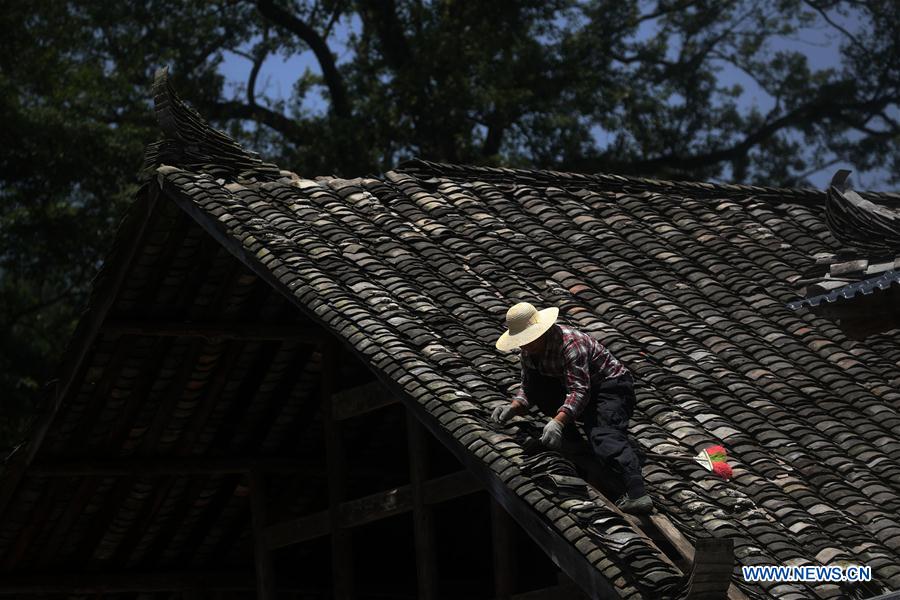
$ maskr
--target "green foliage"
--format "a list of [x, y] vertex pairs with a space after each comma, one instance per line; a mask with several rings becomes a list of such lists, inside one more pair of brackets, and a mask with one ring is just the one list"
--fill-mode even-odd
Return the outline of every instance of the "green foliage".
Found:
[[[177, 90], [206, 117], [272, 161], [306, 176], [333, 173], [350, 176], [383, 171], [412, 156], [447, 161], [793, 185], [804, 182], [805, 175], [838, 162], [859, 170], [881, 168], [899, 174], [900, 8], [893, 0], [549, 0], [479, 2], [390, 0], [246, 1], [195, 2], [170, 0], [125, 3], [102, 0], [0, 0], [0, 123], [0, 412], [0, 436], [13, 440], [65, 345], [115, 226], [136, 187], [143, 147], [158, 137], [148, 92], [156, 67], [170, 65]], [[312, 51], [319, 68], [296, 74], [291, 97], [276, 101], [256, 81], [263, 60]], [[781, 41], [813, 32], [841, 44], [844, 62], [834, 69], [820, 69]], [[774, 100], [771, 109], [747, 109], [740, 86], [719, 81], [725, 67], [740, 69]], [[218, 70], [226, 50], [247, 56], [249, 79], [236, 89], [228, 88]], [[303, 101], [317, 92], [327, 100], [325, 111], [310, 111]]]

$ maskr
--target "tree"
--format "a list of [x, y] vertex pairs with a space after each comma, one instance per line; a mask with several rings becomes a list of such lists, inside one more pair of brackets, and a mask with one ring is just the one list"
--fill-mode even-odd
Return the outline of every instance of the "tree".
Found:
[[[412, 156], [444, 161], [789, 185], [802, 184], [806, 175], [840, 161], [858, 170], [883, 168], [897, 181], [900, 162], [900, 6], [892, 0], [536, 0], [483, 2], [402, 0], [223, 0], [217, 3], [157, 0], [134, 4], [93, 0], [4, 2], [0, 18], [4, 33], [0, 55], [0, 234], [3, 246], [0, 264], [0, 414], [25, 415], [63, 348], [116, 222], [135, 189], [144, 145], [158, 137], [148, 94], [154, 68], [169, 64], [178, 91], [206, 117], [269, 159], [306, 176], [334, 173], [350, 176], [383, 171]], [[267, 56], [312, 52], [319, 69], [298, 74], [289, 100], [279, 101], [259, 90], [257, 78]], [[843, 62], [837, 68], [817, 69], [801, 54], [777, 45], [785, 37], [807, 34], [815, 28], [829, 32], [840, 42]], [[738, 86], [722, 84], [718, 76], [726, 66], [744, 73], [772, 98], [771, 110], [746, 109]], [[248, 58], [248, 81], [239, 90], [228, 90], [219, 69], [225, 51]], [[321, 113], [304, 110], [303, 100], [320, 91], [327, 105]], [[18, 416], [5, 425], [7, 438], [22, 425]]]

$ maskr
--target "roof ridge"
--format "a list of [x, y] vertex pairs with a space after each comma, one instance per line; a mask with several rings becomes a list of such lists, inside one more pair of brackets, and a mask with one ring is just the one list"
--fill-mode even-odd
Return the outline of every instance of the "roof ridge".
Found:
[[159, 125], [164, 135], [163, 139], [147, 145], [142, 173], [145, 178], [152, 176], [159, 165], [166, 164], [233, 180], [239, 177], [252, 180], [277, 180], [285, 175], [275, 164], [264, 162], [257, 153], [245, 149], [230, 136], [214, 128], [196, 111], [181, 100], [170, 81], [168, 67], [161, 67], [156, 72], [152, 88], [155, 110]]
[[[745, 194], [749, 193], [764, 197], [775, 197], [793, 201], [802, 200], [825, 204], [827, 191], [810, 188], [798, 188], [741, 184], [668, 180], [601, 173], [591, 174], [543, 169], [529, 169], [464, 165], [431, 161], [415, 158], [400, 163], [394, 171], [414, 175], [431, 174], [452, 177], [479, 175], [493, 181], [504, 180], [516, 181], [525, 180], [564, 184], [600, 184], [607, 189], [619, 189], [623, 191], [659, 191], [672, 192], [674, 188], [690, 192], [693, 197], [707, 197], [723, 192], [730, 194], [740, 193]], [[860, 192], [864, 197], [873, 198], [893, 204], [900, 203], [900, 194], [887, 192]]]

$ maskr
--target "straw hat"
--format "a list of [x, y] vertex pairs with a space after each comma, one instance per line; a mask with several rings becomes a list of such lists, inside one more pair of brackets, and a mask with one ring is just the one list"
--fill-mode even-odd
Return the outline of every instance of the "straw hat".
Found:
[[504, 332], [496, 342], [496, 347], [502, 351], [508, 351], [529, 343], [537, 339], [547, 331], [557, 320], [559, 309], [555, 307], [548, 308], [538, 311], [531, 303], [523, 302], [515, 305], [507, 311], [506, 320], [508, 331]]

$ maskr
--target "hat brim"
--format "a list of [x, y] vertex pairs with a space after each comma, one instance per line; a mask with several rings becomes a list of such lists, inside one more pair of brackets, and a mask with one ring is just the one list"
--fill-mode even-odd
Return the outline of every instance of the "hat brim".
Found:
[[496, 347], [502, 351], [509, 351], [536, 340], [555, 324], [559, 311], [558, 307], [551, 307], [538, 311], [538, 321], [515, 335], [510, 335], [509, 331], [504, 332], [499, 338], [496, 343]]

